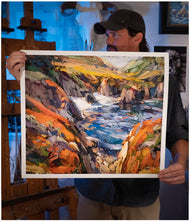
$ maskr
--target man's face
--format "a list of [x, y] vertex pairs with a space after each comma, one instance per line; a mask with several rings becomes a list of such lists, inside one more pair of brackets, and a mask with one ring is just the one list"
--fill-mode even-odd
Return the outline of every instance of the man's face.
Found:
[[123, 30], [115, 31], [107, 30], [106, 33], [107, 38], [106, 42], [107, 46], [107, 51], [138, 51], [139, 47], [139, 44], [137, 48], [137, 46], [135, 42], [134, 37], [131, 37], [129, 34], [127, 29], [121, 29]]

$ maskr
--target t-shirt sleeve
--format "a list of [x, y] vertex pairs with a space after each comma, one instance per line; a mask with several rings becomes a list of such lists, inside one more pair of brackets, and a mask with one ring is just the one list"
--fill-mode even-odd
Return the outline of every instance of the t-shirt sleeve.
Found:
[[171, 75], [169, 75], [169, 83], [168, 104], [167, 119], [167, 123], [166, 142], [166, 147], [170, 149], [173, 145], [176, 142], [181, 139], [189, 140], [188, 139], [188, 122], [185, 111], [183, 107], [180, 94], [179, 89], [175, 80], [173, 76]]

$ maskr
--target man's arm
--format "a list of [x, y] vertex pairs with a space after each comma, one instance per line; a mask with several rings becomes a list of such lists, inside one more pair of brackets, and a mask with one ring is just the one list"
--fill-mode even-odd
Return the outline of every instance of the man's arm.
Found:
[[185, 170], [187, 165], [188, 155], [188, 142], [185, 140], [179, 140], [172, 146], [171, 151], [174, 161], [174, 163], [167, 168], [161, 171], [160, 171], [159, 175], [160, 181], [170, 184], [180, 184], [184, 182], [185, 182]]
[[170, 149], [174, 162], [174, 163], [170, 165], [167, 169], [162, 170], [159, 175], [160, 181], [171, 184], [179, 184], [184, 182], [185, 180], [185, 171], [187, 163], [188, 155], [188, 124], [185, 112], [183, 108], [178, 86], [174, 78], [170, 75], [169, 84], [169, 92], [168, 109], [167, 122], [166, 145], [168, 149]]

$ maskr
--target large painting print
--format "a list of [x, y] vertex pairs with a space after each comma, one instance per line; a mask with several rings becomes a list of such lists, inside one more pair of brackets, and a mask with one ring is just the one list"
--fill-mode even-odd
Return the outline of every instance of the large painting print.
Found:
[[21, 79], [22, 119], [22, 176], [26, 178], [48, 178], [81, 177], [157, 177], [160, 170], [164, 168], [165, 148], [165, 136], [167, 113], [168, 73], [169, 62], [167, 53], [99, 52], [34, 51], [25, 51], [27, 60]]

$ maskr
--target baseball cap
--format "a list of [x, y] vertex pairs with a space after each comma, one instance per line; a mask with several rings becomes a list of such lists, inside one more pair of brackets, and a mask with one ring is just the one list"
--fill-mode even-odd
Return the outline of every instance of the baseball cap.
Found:
[[103, 34], [107, 31], [105, 30], [117, 31], [126, 28], [130, 28], [138, 33], [138, 32], [142, 32], [145, 36], [145, 25], [143, 17], [138, 13], [134, 11], [126, 9], [120, 9], [111, 14], [108, 20], [96, 23], [95, 22], [94, 29], [95, 33], [99, 34]]

